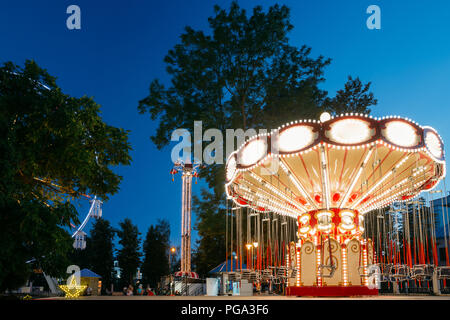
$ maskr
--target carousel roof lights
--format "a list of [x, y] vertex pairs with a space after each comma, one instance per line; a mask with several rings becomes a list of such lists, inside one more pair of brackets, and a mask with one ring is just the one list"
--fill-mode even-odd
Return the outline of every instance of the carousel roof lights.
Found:
[[351, 193], [354, 189], [354, 187], [366, 165], [374, 149], [375, 148], [371, 147], [368, 152], [363, 162], [360, 167], [356, 176], [353, 180], [349, 188], [348, 189], [346, 194], [341, 203], [340, 208], [342, 208], [347, 202], [349, 198]]
[[[399, 189], [388, 186], [410, 185], [408, 180], [403, 181], [406, 176], [416, 180], [419, 176], [424, 179], [415, 188], [419, 189], [407, 191], [413, 194], [420, 193], [421, 188], [434, 188], [435, 182], [426, 182], [433, 178], [437, 181], [445, 177], [446, 169], [442, 139], [431, 127], [422, 127], [410, 119], [397, 116], [377, 117], [355, 113], [332, 117], [324, 122], [313, 120], [295, 120], [278, 128], [278, 138], [274, 139], [275, 130], [248, 139], [227, 162], [226, 174], [227, 182], [227, 196], [237, 197], [242, 195], [239, 190], [231, 188], [233, 184], [240, 185], [244, 172], [258, 172], [259, 168], [275, 158], [281, 159], [280, 163], [283, 173], [272, 184], [272, 178], [263, 189], [270, 191], [272, 197], [295, 206], [311, 210], [318, 209], [314, 197], [318, 194], [322, 195], [324, 207], [328, 202], [337, 191], [341, 194], [340, 207], [349, 205], [356, 210], [382, 204], [394, 194], [398, 197]], [[373, 154], [373, 149], [388, 159], [377, 166], [382, 174], [371, 174], [375, 169], [366, 165]], [[360, 128], [359, 135], [349, 134], [350, 140], [345, 140], [345, 129], [340, 129], [349, 123], [353, 123], [355, 127]], [[354, 187], [367, 175], [372, 176], [371, 185], [363, 192]], [[272, 137], [271, 147], [280, 147], [281, 154], [270, 152], [266, 137]], [[298, 197], [285, 187], [290, 184], [295, 186]], [[394, 174], [393, 170], [398, 170], [401, 165], [405, 168]], [[422, 154], [415, 159], [411, 156], [418, 153]], [[241, 157], [245, 163], [238, 163]], [[341, 136], [335, 133], [343, 131]], [[255, 180], [258, 185], [261, 180]], [[426, 168], [414, 169], [426, 166]], [[343, 143], [358, 141], [354, 143]]]
[[409, 157], [409, 155], [406, 155], [396, 166], [385, 175], [367, 191], [361, 196], [360, 195], [359, 200], [354, 203], [351, 207], [353, 209], [360, 204], [361, 200], [362, 201], [369, 195], [382, 183], [389, 177], [396, 172], [396, 170], [400, 168], [406, 161]]
[[412, 147], [417, 145], [420, 140], [420, 138], [413, 126], [409, 123], [398, 120], [396, 121], [390, 121], [385, 124], [386, 128], [385, 130], [385, 134], [388, 140], [398, 146], [403, 147]]
[[[280, 213], [284, 215], [289, 215], [295, 217], [298, 215], [298, 212], [281, 203], [277, 201], [273, 198], [266, 198], [262, 195], [256, 192], [256, 196], [248, 192], [244, 191], [243, 193], [247, 199], [256, 202], [257, 205], [261, 207], [266, 207], [270, 209], [275, 212]], [[235, 202], [238, 204], [236, 201]]]
[[[415, 190], [413, 189], [419, 187], [425, 182], [425, 179], [414, 184], [412, 187], [403, 189], [387, 198], [383, 201], [378, 204], [363, 208], [361, 211], [362, 215], [372, 210], [378, 209], [386, 206], [390, 204], [395, 201], [400, 201], [398, 202], [407, 201], [405, 200], [400, 200], [396, 198], [398, 197], [405, 194], [411, 193], [411, 190]], [[421, 192], [420, 190], [418, 193], [414, 195], [414, 197], [418, 196]]]
[[330, 113], [326, 112], [323, 112], [320, 116], [320, 120], [322, 123], [330, 120], [331, 118], [331, 117]]
[[330, 205], [330, 194], [328, 176], [328, 169], [325, 152], [325, 148], [322, 146], [321, 150], [322, 168], [322, 179], [324, 186], [324, 193], [326, 208], [329, 209]]
[[309, 126], [301, 125], [296, 125], [286, 129], [279, 133], [278, 142], [278, 147], [281, 152], [292, 152], [300, 150], [306, 147], [314, 142], [316, 134], [313, 133], [313, 128]]
[[[385, 197], [385, 196], [391, 192], [396, 189], [401, 189], [403, 185], [409, 181], [409, 177], [408, 177], [399, 182], [399, 183], [388, 189], [381, 194], [371, 200], [366, 206], [370, 206], [372, 204], [378, 202], [376, 201]], [[414, 187], [416, 187], [420, 186], [424, 181], [425, 183], [425, 179], [424, 179], [415, 184]], [[400, 195], [400, 194], [402, 191], [399, 192], [395, 193], [393, 197], [395, 198], [395, 196]], [[407, 189], [402, 190], [405, 192], [407, 192]]]
[[[295, 200], [290, 198], [284, 194], [280, 191], [276, 189], [270, 185], [268, 184], [263, 185], [266, 187], [267, 187], [277, 195], [281, 197], [289, 203], [293, 203], [293, 202], [297, 203], [298, 207], [302, 205], [296, 201]], [[263, 190], [257, 187], [256, 188], [257, 190], [268, 195], [268, 196], [272, 197], [272, 195], [266, 191]], [[252, 177], [260, 182], [264, 181], [263, 180], [255, 175], [255, 177], [253, 173]], [[244, 182], [252, 184], [252, 183], [246, 180], [244, 180]]]
[[287, 168], [283, 161], [280, 161], [280, 165], [287, 175], [292, 183], [293, 183], [300, 192], [305, 199], [308, 199], [311, 205], [312, 203], [317, 210], [317, 207], [311, 197], [306, 191], [304, 187], [302, 185], [297, 179]]

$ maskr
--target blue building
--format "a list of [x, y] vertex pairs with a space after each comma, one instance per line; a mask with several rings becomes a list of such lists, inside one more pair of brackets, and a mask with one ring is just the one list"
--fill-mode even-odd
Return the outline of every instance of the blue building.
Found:
[[446, 265], [446, 244], [449, 245], [449, 212], [450, 198], [450, 194], [445, 197], [438, 198], [430, 201], [430, 207], [433, 211], [436, 218], [436, 238], [438, 251], [439, 265]]

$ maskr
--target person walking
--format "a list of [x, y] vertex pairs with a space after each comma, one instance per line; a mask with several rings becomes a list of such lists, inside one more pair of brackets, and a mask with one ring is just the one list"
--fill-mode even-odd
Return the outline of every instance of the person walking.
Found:
[[133, 286], [131, 285], [129, 285], [127, 292], [127, 296], [133, 296]]
[[144, 291], [142, 285], [143, 284], [139, 284], [137, 291], [137, 295], [141, 295], [142, 296]]
[[154, 293], [151, 289], [149, 285], [147, 285], [146, 292], [147, 296], [154, 296]]

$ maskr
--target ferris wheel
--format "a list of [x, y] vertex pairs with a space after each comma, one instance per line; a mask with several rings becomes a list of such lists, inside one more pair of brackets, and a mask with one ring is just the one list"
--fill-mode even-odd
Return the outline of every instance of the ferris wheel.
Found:
[[[86, 234], [83, 230], [86, 225], [91, 217], [98, 219], [102, 217], [102, 201], [98, 199], [95, 195], [94, 198], [90, 200], [91, 205], [89, 210], [85, 218], [81, 224], [72, 235], [72, 237], [74, 240], [73, 246], [75, 249], [84, 250], [86, 247]], [[75, 226], [71, 224], [72, 228], [76, 228]]]
[[[91, 205], [89, 210], [86, 216], [81, 225], [77, 228], [71, 222], [70, 224], [72, 228], [77, 230], [70, 236], [74, 239], [73, 248], [83, 250], [86, 248], [86, 234], [83, 230], [86, 225], [91, 217], [97, 219], [101, 218], [102, 214], [102, 201], [98, 199], [95, 195], [94, 198], [90, 200]], [[46, 90], [50, 91], [52, 89], [39, 81], [31, 80]], [[96, 155], [96, 161], [98, 165], [100, 165], [98, 161], [98, 155]], [[83, 196], [90, 199], [91, 196], [83, 194]], [[17, 76], [21, 75], [15, 72], [10, 72]], [[53, 183], [53, 186], [58, 188], [61, 187]], [[35, 180], [41, 180], [40, 178], [34, 177]], [[28, 261], [27, 263], [33, 260]]]

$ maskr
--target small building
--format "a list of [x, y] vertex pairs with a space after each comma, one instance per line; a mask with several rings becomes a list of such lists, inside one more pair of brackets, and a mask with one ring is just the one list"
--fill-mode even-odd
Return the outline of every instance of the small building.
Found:
[[[91, 294], [92, 295], [100, 295], [101, 293], [101, 287], [102, 285], [101, 276], [86, 268], [80, 271], [80, 281], [81, 285], [86, 285], [87, 287], [92, 289]], [[86, 289], [85, 294], [88, 293]]]

